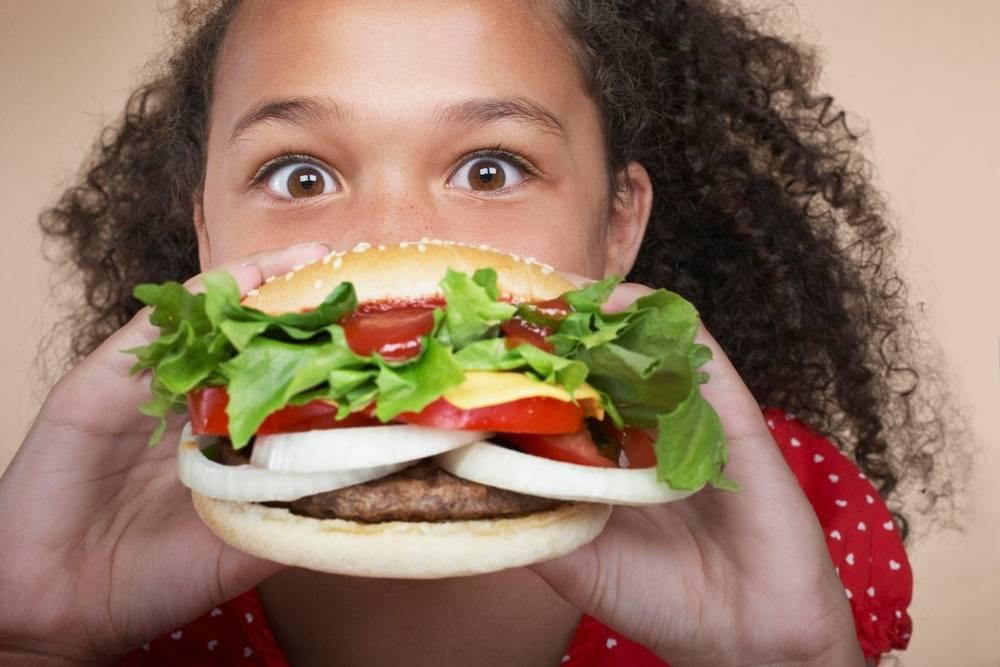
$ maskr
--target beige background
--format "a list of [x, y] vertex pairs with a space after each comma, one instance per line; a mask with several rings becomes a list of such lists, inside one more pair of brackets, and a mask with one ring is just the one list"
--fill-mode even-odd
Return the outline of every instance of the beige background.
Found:
[[[995, 202], [1000, 180], [1000, 43], [994, 35], [1000, 23], [1000, 3], [983, 0], [838, 0], [797, 0], [802, 35], [822, 47], [828, 63], [824, 84], [852, 111], [867, 121], [880, 185], [889, 193], [893, 214], [903, 230], [902, 254], [915, 301], [925, 302], [926, 325], [941, 345], [955, 390], [972, 417], [973, 437], [978, 447], [968, 527], [964, 534], [938, 533], [917, 542], [911, 550], [917, 576], [912, 648], [899, 656], [905, 665], [1000, 665], [1000, 487], [989, 482], [1000, 477], [1000, 327], [1000, 227]], [[0, 470], [6, 465], [28, 427], [45, 386], [32, 367], [39, 337], [52, 321], [53, 313], [45, 308], [47, 267], [41, 258], [35, 216], [70, 179], [100, 125], [116, 116], [147, 57], [162, 45], [167, 28], [157, 2], [129, 0], [0, 0], [0, 195], [3, 237], [0, 243], [0, 282], [16, 289], [4, 291], [0, 343], [4, 382], [0, 384]]]

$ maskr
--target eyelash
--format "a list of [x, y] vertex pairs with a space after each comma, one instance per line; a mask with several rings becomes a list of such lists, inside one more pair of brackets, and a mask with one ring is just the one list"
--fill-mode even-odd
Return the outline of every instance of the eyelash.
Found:
[[323, 162], [311, 156], [290, 151], [282, 151], [278, 155], [264, 163], [257, 171], [250, 180], [249, 187], [251, 188], [260, 186], [265, 183], [272, 174], [279, 169], [289, 164], [298, 163], [307, 163], [332, 173], [333, 171], [330, 167]]
[[[452, 174], [462, 165], [473, 160], [483, 158], [493, 158], [506, 160], [525, 172], [530, 177], [538, 177], [543, 175], [542, 171], [535, 166], [531, 160], [519, 154], [506, 149], [502, 144], [496, 143], [487, 148], [474, 151], [465, 155], [456, 162], [451, 170]], [[286, 150], [264, 163], [251, 178], [248, 189], [258, 188], [264, 185], [273, 173], [284, 166], [294, 163], [308, 163], [331, 173], [334, 171], [325, 163], [311, 156]], [[520, 184], [511, 187], [517, 188]]]

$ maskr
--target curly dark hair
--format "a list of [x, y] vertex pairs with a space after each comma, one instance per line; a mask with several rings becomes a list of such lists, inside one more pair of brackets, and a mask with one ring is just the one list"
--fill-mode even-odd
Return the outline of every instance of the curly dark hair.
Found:
[[[911, 323], [907, 294], [891, 259], [896, 239], [858, 140], [830, 96], [816, 91], [819, 61], [814, 51], [767, 31], [761, 17], [714, 0], [553, 0], [562, 26], [566, 28], [588, 91], [602, 112], [609, 176], [634, 160], [644, 165], [653, 179], [655, 198], [650, 224], [630, 280], [668, 287], [691, 299], [759, 402], [788, 409], [834, 439], [859, 465], [894, 509], [900, 509], [903, 488], [918, 490], [923, 502], [906, 510], [925, 514], [952, 496], [954, 481], [935, 458], [950, 438], [939, 381], [916, 365], [922, 343]], [[137, 283], [184, 279], [199, 271], [192, 205], [202, 183], [213, 69], [221, 41], [240, 0], [215, 0], [180, 5], [185, 32], [155, 78], [132, 93], [122, 119], [104, 132], [80, 183], [66, 191], [57, 205], [42, 215], [42, 230], [63, 249], [86, 299], [73, 322], [72, 361], [85, 356], [140, 308], [131, 291]]]

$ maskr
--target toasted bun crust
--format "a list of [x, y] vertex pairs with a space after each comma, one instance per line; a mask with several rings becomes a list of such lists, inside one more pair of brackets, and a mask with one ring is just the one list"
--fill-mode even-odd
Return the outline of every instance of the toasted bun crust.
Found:
[[570, 552], [595, 538], [602, 530], [611, 513], [611, 506], [585, 503], [572, 503], [553, 510], [518, 518], [437, 523], [415, 522], [394, 522], [366, 524], [337, 519], [322, 520], [295, 515], [284, 509], [272, 508], [254, 503], [217, 500], [191, 492], [196, 511], [209, 528], [225, 542], [247, 553], [273, 561], [324, 572], [355, 576], [427, 579], [482, 574], [550, 559]]
[[498, 275], [498, 287], [502, 295], [515, 301], [539, 301], [553, 298], [576, 287], [547, 266], [532, 259], [504, 253], [484, 246], [471, 246], [454, 242], [425, 239], [421, 241], [391, 246], [360, 244], [351, 250], [333, 252], [321, 259], [297, 268], [282, 276], [271, 278], [257, 290], [249, 291], [243, 303], [273, 315], [317, 307], [337, 284], [344, 281], [353, 282], [360, 302], [394, 299], [423, 299], [442, 295], [438, 284], [449, 268], [471, 274], [479, 268], [494, 268]]

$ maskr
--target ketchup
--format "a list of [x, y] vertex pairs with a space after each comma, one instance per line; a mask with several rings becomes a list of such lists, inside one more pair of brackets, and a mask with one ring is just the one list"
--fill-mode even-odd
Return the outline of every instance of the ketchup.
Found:
[[[418, 355], [421, 350], [421, 337], [429, 335], [434, 326], [433, 309], [444, 305], [444, 300], [439, 298], [418, 300], [385, 300], [362, 303], [356, 311], [341, 320], [349, 347], [357, 354], [367, 356], [376, 352], [388, 360], [399, 361]], [[557, 330], [561, 322], [571, 311], [571, 307], [561, 298], [541, 302], [521, 304], [515, 316], [500, 325], [510, 348], [527, 343], [549, 352], [554, 349], [545, 339]]]

